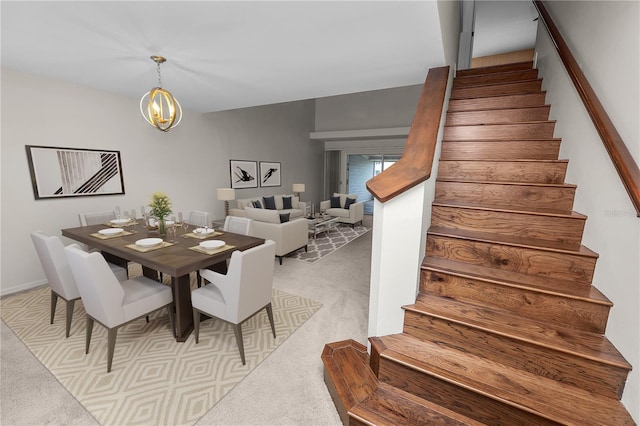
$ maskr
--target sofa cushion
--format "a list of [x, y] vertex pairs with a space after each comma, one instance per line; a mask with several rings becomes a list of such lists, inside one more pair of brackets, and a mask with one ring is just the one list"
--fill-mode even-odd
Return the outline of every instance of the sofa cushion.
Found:
[[330, 207], [333, 208], [341, 208], [340, 197], [338, 196], [333, 196], [331, 197], [330, 198]]
[[274, 196], [270, 196], [268, 197], [263, 197], [263, 198], [265, 209], [273, 210], [277, 210], [275, 201]]
[[347, 197], [351, 198], [357, 201], [357, 194], [348, 194], [338, 193], [334, 193], [333, 196], [339, 196], [340, 198], [340, 206], [344, 208], [344, 207], [346, 200]]
[[343, 208], [348, 210], [351, 205], [352, 204], [356, 202], [356, 200], [352, 198], [348, 197], [346, 197], [344, 206], [345, 207]]
[[280, 219], [280, 223], [284, 223], [289, 221], [290, 217], [290, 214], [288, 213], [279, 213]]
[[282, 209], [292, 209], [292, 197], [290, 196], [284, 196], [282, 197], [283, 205]]
[[330, 208], [326, 210], [326, 213], [332, 216], [347, 218], [349, 217], [349, 210], [341, 208]]
[[279, 224], [280, 223], [280, 217], [278, 211], [274, 210], [262, 209], [258, 209], [251, 207], [245, 207], [247, 217], [256, 221]]
[[290, 215], [290, 219], [293, 219], [297, 217], [301, 217], [305, 215], [306, 214], [303, 210], [299, 209], [284, 209], [282, 210], [278, 210], [279, 213], [287, 213]]

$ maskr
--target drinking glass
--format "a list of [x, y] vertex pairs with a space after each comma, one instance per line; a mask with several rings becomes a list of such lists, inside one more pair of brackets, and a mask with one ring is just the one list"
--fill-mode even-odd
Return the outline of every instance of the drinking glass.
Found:
[[130, 213], [130, 217], [131, 221], [135, 222], [137, 218], [137, 217], [135, 209], [131, 209]]
[[115, 212], [117, 219], [120, 219], [121, 217], [121, 211], [119, 206], [115, 206]]

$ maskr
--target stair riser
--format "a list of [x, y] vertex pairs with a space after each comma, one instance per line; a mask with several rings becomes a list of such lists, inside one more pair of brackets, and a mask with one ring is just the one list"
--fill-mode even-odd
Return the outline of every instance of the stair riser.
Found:
[[476, 205], [490, 206], [495, 205], [506, 205], [519, 208], [544, 208], [570, 211], [574, 205], [575, 187], [567, 187], [524, 185], [511, 185], [499, 184], [437, 181], [435, 191], [435, 200], [443, 202], [452, 201], [472, 203]]
[[520, 108], [541, 106], [545, 105], [546, 92], [536, 92], [538, 93], [518, 94], [483, 98], [461, 99], [456, 100], [452, 98], [449, 102], [448, 109], [449, 113], [465, 111], [483, 110], [490, 109]]
[[596, 262], [596, 257], [579, 256], [551, 251], [538, 250], [525, 247], [521, 247], [461, 239], [439, 235], [428, 234], [427, 239], [426, 252], [428, 256], [443, 258], [455, 261], [507, 271], [571, 281], [589, 286], [592, 281]]
[[556, 425], [556, 423], [519, 409], [502, 403], [443, 380], [436, 376], [416, 373], [415, 371], [404, 366], [382, 358], [380, 364], [379, 379], [384, 382], [456, 412], [479, 421], [488, 425], [504, 425], [508, 424], [517, 425]]
[[609, 313], [609, 306], [598, 304], [576, 299], [571, 299], [551, 294], [510, 287], [487, 281], [447, 274], [439, 271], [435, 272], [426, 270], [421, 272], [421, 289], [426, 293], [452, 298], [457, 300], [499, 308], [525, 318], [536, 320], [543, 319], [558, 326], [567, 327], [589, 332], [604, 333]]
[[532, 108], [505, 109], [480, 111], [456, 112], [451, 112], [447, 113], [446, 122], [445, 126], [471, 125], [482, 124], [491, 124], [513, 122], [511, 123], [526, 122], [534, 122], [547, 121], [549, 116], [549, 105], [540, 107]]
[[458, 179], [490, 181], [509, 181], [518, 182], [559, 184], [564, 182], [566, 173], [567, 162], [529, 162], [521, 161], [517, 162], [475, 161], [440, 161], [438, 169], [438, 178]]
[[496, 65], [485, 67], [473, 68], [462, 70], [457, 70], [456, 77], [463, 77], [479, 75], [501, 73], [515, 71], [528, 70], [533, 69], [533, 61], [524, 61], [520, 62], [507, 64]]
[[536, 80], [538, 77], [538, 69], [529, 69], [526, 70], [477, 75], [471, 76], [456, 76], [453, 82], [453, 89], [459, 88], [499, 83], [532, 80]]
[[548, 141], [487, 141], [465, 142], [454, 142], [442, 141], [441, 160], [480, 160], [484, 159], [491, 160], [556, 160], [558, 156], [560, 145], [560, 141], [556, 140]]
[[465, 88], [452, 89], [451, 95], [451, 99], [460, 99], [475, 98], [516, 94], [533, 93], [541, 91], [541, 86], [542, 80], [538, 80], [529, 81], [489, 85]]
[[444, 132], [443, 140], [450, 141], [496, 140], [518, 140], [541, 139], [548, 139], [553, 137], [555, 121], [546, 121], [544, 122], [509, 124], [498, 124], [476, 125], [445, 127]]
[[438, 226], [501, 234], [512, 236], [539, 239], [559, 243], [578, 248], [580, 244], [584, 227], [584, 220], [579, 218], [550, 216], [485, 210], [479, 210], [433, 205], [432, 210], [432, 226]]
[[468, 352], [512, 367], [530, 372], [568, 385], [577, 387], [602, 396], [618, 399], [622, 393], [628, 371], [620, 368], [573, 355], [523, 341], [517, 341], [509, 337], [492, 333], [445, 319], [405, 310], [404, 332], [420, 339], [435, 341], [464, 349]]

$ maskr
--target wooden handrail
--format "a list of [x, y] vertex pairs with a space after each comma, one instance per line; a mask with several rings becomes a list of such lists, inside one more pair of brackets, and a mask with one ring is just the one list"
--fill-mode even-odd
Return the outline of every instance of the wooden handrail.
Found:
[[431, 171], [446, 91], [449, 72], [449, 66], [430, 69], [426, 78], [416, 112], [414, 116], [403, 154], [400, 160], [381, 173], [375, 176], [366, 183], [367, 188], [374, 197], [381, 202], [385, 202], [426, 180], [430, 177]]
[[589, 114], [622, 181], [636, 210], [638, 218], [640, 216], [640, 170], [621, 137], [592, 88], [552, 19], [542, 0], [534, 0], [535, 5], [551, 39]]

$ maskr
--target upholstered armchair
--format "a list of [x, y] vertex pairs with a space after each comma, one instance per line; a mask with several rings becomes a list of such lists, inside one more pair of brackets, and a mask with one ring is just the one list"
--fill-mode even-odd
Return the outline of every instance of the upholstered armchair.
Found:
[[364, 203], [360, 202], [357, 202], [357, 194], [346, 194], [334, 193], [330, 200], [321, 201], [320, 206], [320, 211], [339, 218], [338, 221], [340, 222], [349, 224], [353, 226], [358, 223], [362, 223], [364, 216]]
[[246, 365], [241, 324], [262, 310], [266, 309], [274, 338], [276, 334], [271, 303], [273, 282], [275, 248], [276, 244], [269, 239], [263, 244], [244, 251], [234, 251], [231, 257], [227, 274], [225, 275], [205, 269], [199, 271], [208, 284], [191, 292], [194, 320], [194, 332], [196, 345], [199, 341], [200, 313], [217, 318], [232, 325], [243, 365]]
[[89, 353], [90, 344], [94, 320], [108, 329], [107, 361], [107, 372], [111, 371], [112, 363], [118, 328], [136, 319], [147, 316], [157, 310], [166, 308], [168, 312], [171, 330], [175, 333], [172, 291], [170, 287], [146, 277], [139, 276], [120, 283], [108, 266], [104, 258], [97, 252], [89, 253], [82, 250], [77, 246], [71, 245], [64, 249], [86, 311], [86, 330], [85, 353]]

